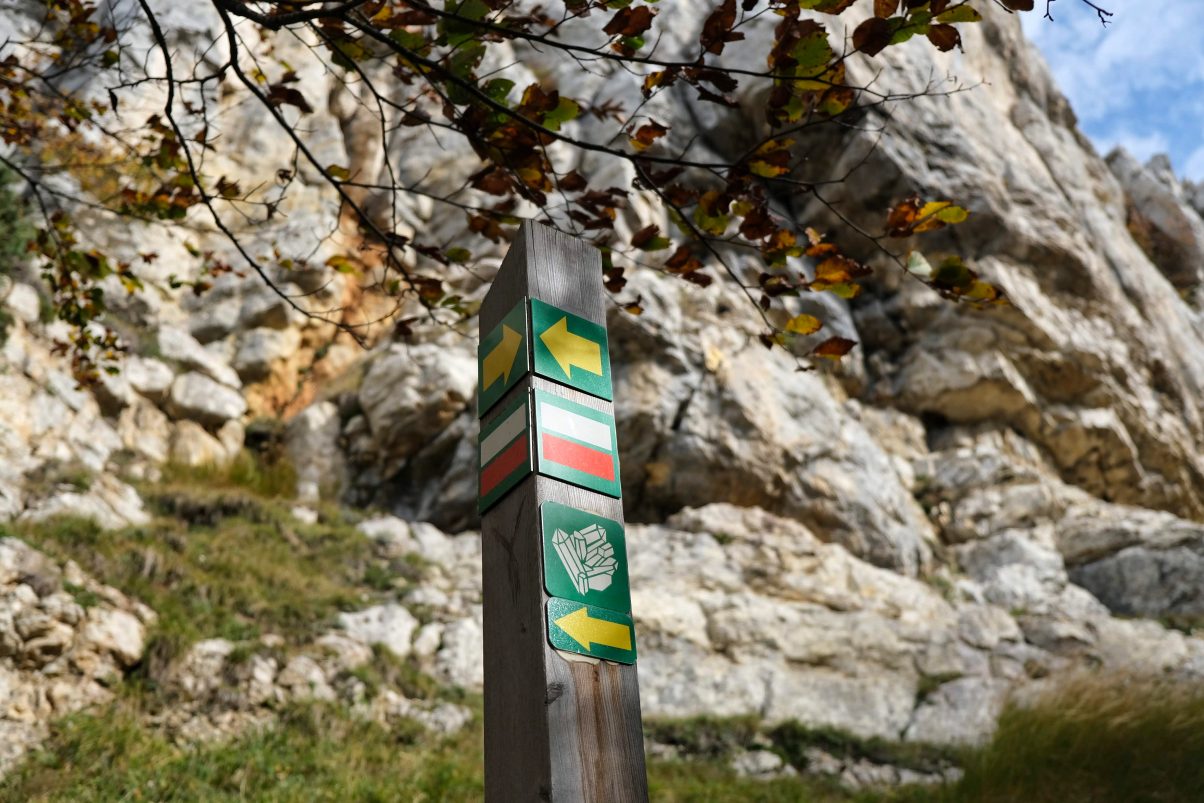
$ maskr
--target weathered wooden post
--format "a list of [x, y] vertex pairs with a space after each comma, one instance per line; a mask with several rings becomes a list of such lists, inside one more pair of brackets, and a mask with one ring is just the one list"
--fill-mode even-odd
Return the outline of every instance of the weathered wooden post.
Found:
[[539, 801], [605, 803], [648, 800], [636, 666], [636, 643], [632, 621], [600, 257], [590, 245], [541, 225], [526, 222], [517, 236], [480, 310], [479, 411], [481, 418], [479, 507], [482, 514], [484, 641], [486, 799], [492, 803]]

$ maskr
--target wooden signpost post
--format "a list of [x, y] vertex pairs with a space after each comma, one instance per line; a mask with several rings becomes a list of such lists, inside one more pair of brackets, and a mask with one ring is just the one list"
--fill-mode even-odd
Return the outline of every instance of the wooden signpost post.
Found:
[[511, 248], [480, 310], [479, 411], [481, 418], [479, 508], [482, 514], [486, 797], [490, 803], [550, 802], [620, 803], [648, 800], [636, 667], [637, 647], [632, 618], [600, 256], [590, 245], [540, 225], [526, 222]]

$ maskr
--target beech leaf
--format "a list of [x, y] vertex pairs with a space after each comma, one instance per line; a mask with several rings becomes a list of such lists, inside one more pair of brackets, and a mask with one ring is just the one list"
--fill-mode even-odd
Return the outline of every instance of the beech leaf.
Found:
[[823, 326], [822, 322], [814, 316], [806, 314], [800, 314], [790, 319], [787, 323], [785, 327], [788, 332], [801, 335], [809, 335], [819, 330]]

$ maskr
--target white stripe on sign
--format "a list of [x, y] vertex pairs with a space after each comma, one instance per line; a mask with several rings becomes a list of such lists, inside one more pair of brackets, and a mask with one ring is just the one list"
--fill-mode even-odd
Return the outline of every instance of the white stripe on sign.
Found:
[[527, 428], [527, 407], [525, 403], [509, 415], [509, 416], [481, 442], [481, 464], [482, 468]]
[[609, 452], [612, 448], [611, 429], [605, 424], [542, 401], [539, 419], [543, 431], [548, 431], [573, 438]]

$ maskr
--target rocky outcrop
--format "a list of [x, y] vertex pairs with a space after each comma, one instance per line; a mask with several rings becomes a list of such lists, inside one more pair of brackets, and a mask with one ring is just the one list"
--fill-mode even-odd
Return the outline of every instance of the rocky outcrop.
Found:
[[1117, 149], [1108, 155], [1107, 164], [1124, 189], [1127, 199], [1127, 223], [1130, 233], [1141, 248], [1176, 287], [1193, 296], [1204, 280], [1204, 220], [1192, 205], [1189, 189], [1177, 179], [1166, 156], [1156, 156], [1143, 166], [1125, 150]]
[[[1152, 623], [1117, 619], [1090, 593], [1071, 582], [1056, 550], [1025, 541], [1008, 549], [1002, 540], [964, 560], [968, 577], [942, 572], [924, 581], [868, 564], [838, 544], [823, 544], [801, 523], [756, 509], [716, 504], [679, 511], [662, 525], [628, 525], [632, 593], [640, 650], [642, 708], [652, 717], [756, 715], [771, 722], [791, 720], [836, 728], [859, 736], [942, 744], [976, 743], [991, 735], [997, 714], [1011, 694], [1073, 670], [1097, 667], [1204, 679], [1204, 641]], [[419, 626], [404, 608], [379, 608], [344, 618], [350, 636], [383, 643], [446, 681], [474, 689], [481, 686], [479, 537], [473, 532], [449, 538], [432, 527], [383, 516], [360, 526], [389, 555], [416, 555], [425, 569], [417, 587], [402, 599], [402, 605], [422, 612], [428, 623]], [[956, 475], [970, 460], [965, 454], [952, 456], [940, 476]]]
[[86, 576], [73, 561], [61, 565], [14, 537], [0, 538], [0, 775], [47, 736], [50, 721], [111, 698], [113, 686], [142, 659], [147, 629], [156, 619], [149, 608]]
[[471, 720], [471, 712], [463, 706], [447, 702], [411, 699], [395, 688], [371, 689], [354, 673], [374, 660], [368, 641], [332, 631], [301, 650], [282, 655], [280, 639], [269, 636], [252, 643], [238, 644], [220, 638], [199, 641], [165, 671], [162, 683], [172, 704], [150, 714], [149, 722], [181, 741], [198, 742], [234, 738], [250, 729], [265, 727], [275, 720], [276, 712], [287, 703], [316, 701], [346, 704], [355, 714], [388, 726], [403, 719], [416, 722], [439, 736], [457, 732]]
[[[885, 206], [908, 193], [960, 201], [973, 213], [964, 225], [891, 248], [960, 253], [1007, 292], [1012, 306], [982, 310], [943, 301], [853, 239], [843, 244], [880, 270], [861, 297], [788, 299], [770, 315], [820, 314], [829, 333], [855, 338], [860, 346], [838, 367], [799, 362], [812, 340], [768, 351], [756, 339], [763, 326], [740, 290], [720, 281], [706, 291], [652, 271], [630, 270], [626, 293], [640, 298], [640, 317], [615, 308], [609, 320], [644, 708], [655, 716], [748, 715], [834, 727], [865, 737], [964, 745], [986, 739], [1008, 697], [1084, 667], [1202, 677], [1202, 641], [1133, 616], [1194, 621], [1204, 612], [1204, 336], [1197, 287], [1204, 272], [1200, 189], [1178, 183], [1158, 161], [1142, 166], [1120, 153], [1104, 162], [1093, 152], [1014, 18], [988, 7], [986, 22], [965, 30], [965, 55], [939, 55], [924, 43], [887, 50], [889, 91], [920, 92], [931, 76], [955, 72], [979, 88], [915, 100], [844, 132], [802, 142], [810, 161], [849, 175], [818, 202], [808, 193], [773, 199], [781, 212], [839, 231], [829, 205], [867, 231], [879, 231]], [[163, 679], [179, 704], [157, 720], [181, 738], [213, 738], [271, 721], [279, 705], [298, 700], [338, 701], [385, 721], [408, 716], [451, 731], [466, 712], [408, 699], [396, 688], [370, 697], [355, 676], [378, 645], [447, 685], [477, 690], [481, 679], [480, 547], [476, 523], [475, 322], [472, 318], [359, 350], [333, 324], [403, 316], [391, 300], [318, 266], [345, 249], [329, 190], [302, 169], [273, 225], [241, 232], [261, 244], [287, 240], [312, 257], [269, 274], [288, 300], [231, 271], [200, 296], [178, 291], [156, 264], [202, 268], [198, 257], [162, 227], [146, 226], [137, 239], [98, 224], [95, 234], [133, 262], [130, 241], [162, 258], [146, 268], [146, 291], [111, 294], [137, 353], [92, 391], [78, 388], [49, 346], [63, 329], [38, 322], [39, 292], [19, 281], [0, 295], [11, 318], [0, 377], [0, 520], [86, 514], [108, 527], [147, 521], [136, 492], [119, 477], [151, 479], [165, 460], [194, 465], [229, 461], [243, 449], [248, 418], [281, 414], [303, 502], [334, 498], [390, 511], [360, 525], [384, 555], [417, 555], [420, 579], [395, 601], [340, 617], [341, 628], [301, 648], [208, 639], [195, 644]], [[104, 697], [106, 679], [135, 663], [149, 614], [117, 596], [86, 611], [36, 571], [3, 587], [13, 610], [3, 682], [29, 703], [0, 727], [36, 739], [48, 717]], [[667, 94], [646, 110], [678, 130], [703, 124], [698, 154], [743, 148], [761, 123], [762, 88], [750, 82], [730, 110]], [[381, 165], [357, 135], [363, 121], [327, 75], [308, 66], [296, 42], [300, 80], [332, 99], [311, 117], [324, 164]], [[247, 145], [223, 170], [248, 185], [270, 184], [281, 145], [261, 123], [230, 108], [225, 135]], [[459, 186], [476, 163], [463, 152], [424, 150], [419, 130], [403, 129], [392, 143], [437, 186]], [[466, 235], [462, 216], [436, 216], [428, 200], [401, 197], [394, 211], [403, 237], [420, 227], [446, 242]], [[676, 2], [661, 9], [664, 54], [694, 46], [701, 3]], [[604, 68], [558, 75], [562, 92], [599, 107], [620, 92]], [[471, 310], [503, 248], [477, 252], [478, 270], [449, 280]], [[814, 763], [852, 784], [898, 771], [816, 753]], [[614, 224], [620, 242], [649, 222], [672, 223], [637, 194]], [[767, 778], [783, 769], [760, 750], [739, 757], [741, 772]], [[763, 266], [743, 253], [724, 253], [736, 277], [753, 277]], [[204, 251], [230, 257], [221, 239], [199, 230]], [[541, 72], [540, 54], [523, 53], [513, 70]], [[602, 178], [621, 186], [634, 178], [618, 167]], [[750, 39], [765, 35], [768, 17], [744, 27]], [[587, 117], [571, 125], [603, 131], [609, 123]], [[177, 22], [204, 27], [181, 5]]]

